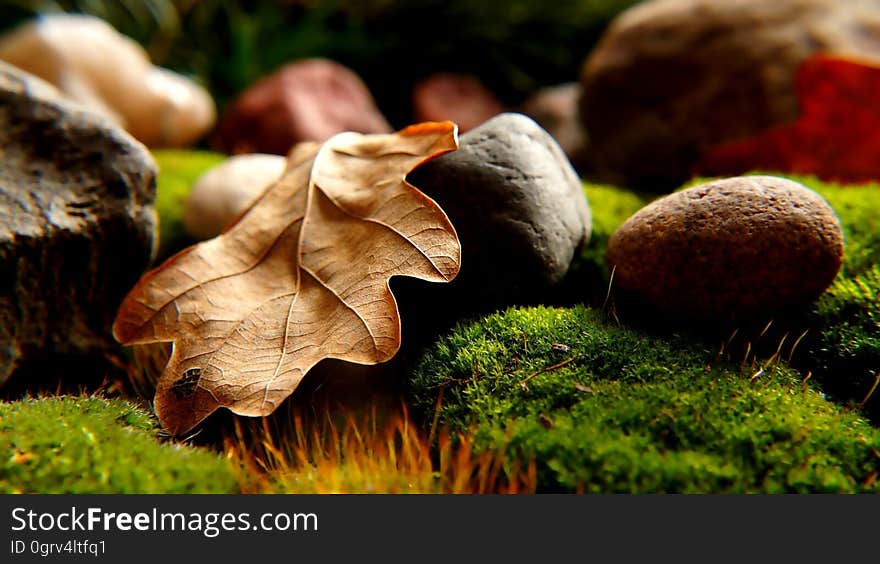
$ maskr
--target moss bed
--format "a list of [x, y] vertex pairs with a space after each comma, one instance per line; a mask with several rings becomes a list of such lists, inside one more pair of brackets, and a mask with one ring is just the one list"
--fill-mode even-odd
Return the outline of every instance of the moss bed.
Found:
[[431, 420], [439, 403], [437, 422], [459, 431], [473, 431], [477, 449], [503, 450], [512, 460], [537, 460], [539, 488], [546, 491], [635, 492], [844, 492], [876, 491], [880, 432], [856, 414], [827, 400], [792, 370], [777, 364], [769, 366], [757, 377], [739, 372], [715, 361], [717, 352], [694, 345], [679, 335], [659, 340], [611, 323], [598, 311], [575, 306], [569, 309], [515, 308], [460, 327], [444, 338], [422, 359], [412, 384], [412, 403], [425, 420]]
[[212, 452], [175, 443], [159, 443], [156, 422], [148, 413], [126, 401], [81, 396], [77, 397], [49, 397], [0, 403], [0, 493], [231, 493], [240, 491], [232, 465]]

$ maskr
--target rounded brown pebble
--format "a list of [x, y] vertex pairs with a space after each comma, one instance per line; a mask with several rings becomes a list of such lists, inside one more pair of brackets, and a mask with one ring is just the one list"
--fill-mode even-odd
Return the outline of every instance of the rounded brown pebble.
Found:
[[836, 213], [818, 194], [793, 181], [768, 175], [730, 178], [700, 185], [664, 197], [650, 204], [628, 219], [610, 238], [607, 257], [614, 270], [613, 285], [633, 292], [657, 308], [694, 318], [732, 321], [768, 315], [785, 308], [811, 302], [826, 289], [840, 269], [843, 255], [843, 234]]

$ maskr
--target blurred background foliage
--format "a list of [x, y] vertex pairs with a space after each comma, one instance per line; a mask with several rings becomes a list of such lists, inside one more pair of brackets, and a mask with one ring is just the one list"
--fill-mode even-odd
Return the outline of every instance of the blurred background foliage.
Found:
[[105, 20], [121, 32], [145, 46], [155, 63], [196, 78], [210, 89], [222, 110], [231, 99], [260, 77], [295, 59], [318, 56], [331, 58], [357, 71], [369, 86], [386, 116], [398, 127], [409, 122], [411, 87], [418, 79], [436, 72], [462, 72], [476, 75], [506, 103], [514, 106], [539, 87], [576, 80], [583, 60], [611, 18], [639, 0], [581, 0], [558, 2], [543, 0], [49, 0], [0, 0], [0, 31], [45, 12], [74, 12], [92, 14]]

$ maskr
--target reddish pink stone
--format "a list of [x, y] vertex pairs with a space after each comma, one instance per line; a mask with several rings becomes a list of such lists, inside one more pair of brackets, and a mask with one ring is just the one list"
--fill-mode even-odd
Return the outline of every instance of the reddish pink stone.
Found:
[[392, 129], [378, 109], [367, 87], [355, 73], [340, 64], [325, 59], [308, 59], [284, 66], [273, 74], [260, 80], [240, 96], [231, 107], [219, 126], [217, 141], [221, 149], [234, 153], [251, 153], [258, 152], [285, 155], [295, 143], [305, 141], [323, 142], [339, 132], [352, 131], [364, 133], [387, 133]]
[[473, 76], [450, 73], [442, 73], [429, 76], [416, 84], [413, 91], [413, 104], [414, 122], [450, 120], [458, 124], [460, 131], [466, 131], [479, 125], [494, 116], [504, 111], [504, 106], [490, 90]]

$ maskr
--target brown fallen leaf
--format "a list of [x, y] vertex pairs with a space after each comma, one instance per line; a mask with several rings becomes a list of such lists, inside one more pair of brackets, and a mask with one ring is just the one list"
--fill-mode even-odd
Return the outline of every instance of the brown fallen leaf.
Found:
[[300, 147], [290, 155], [287, 171], [235, 222], [219, 236], [186, 249], [144, 276], [124, 300], [114, 324], [114, 336], [125, 345], [173, 341], [173, 352], [158, 382], [154, 407], [163, 426], [173, 434], [185, 433], [221, 406], [241, 415], [262, 416], [270, 413], [294, 390], [311, 367], [327, 357], [371, 365], [388, 360], [399, 350], [401, 334], [397, 305], [388, 285], [390, 276], [404, 275], [441, 283], [455, 277], [460, 267], [460, 245], [453, 226], [436, 203], [404, 180], [407, 173], [423, 162], [457, 148], [457, 127], [450, 122], [422, 123], [388, 135], [339, 134], [318, 147]]

